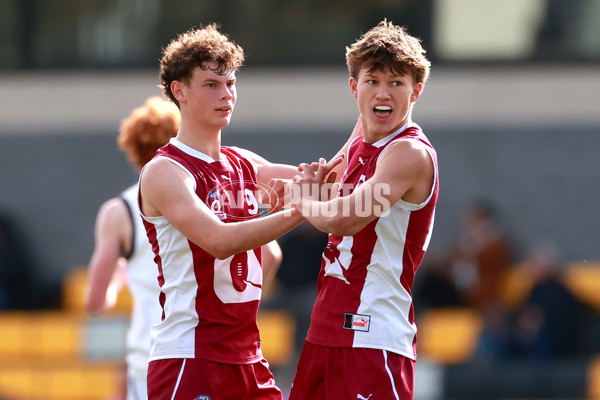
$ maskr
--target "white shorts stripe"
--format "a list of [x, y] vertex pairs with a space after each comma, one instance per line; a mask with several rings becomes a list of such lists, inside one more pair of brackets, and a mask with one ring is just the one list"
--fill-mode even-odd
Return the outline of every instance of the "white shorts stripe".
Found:
[[[183, 361], [182, 366], [179, 373], [177, 380], [171, 399], [172, 400], [174, 399], [179, 385], [182, 377], [186, 362], [186, 360], [184, 357]], [[387, 369], [387, 365], [386, 363], [386, 367]]]
[[392, 374], [391, 371], [388, 366], [387, 359], [387, 352], [386, 350], [382, 350], [383, 352], [384, 360], [386, 371], [387, 371], [390, 378], [390, 384], [391, 382], [393, 392], [396, 400], [400, 400], [397, 391], [395, 387], [395, 382]]

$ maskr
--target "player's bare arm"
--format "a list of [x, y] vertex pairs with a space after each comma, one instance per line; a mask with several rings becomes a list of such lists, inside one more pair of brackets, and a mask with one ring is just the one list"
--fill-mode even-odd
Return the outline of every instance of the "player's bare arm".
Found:
[[125, 204], [119, 199], [114, 198], [105, 202], [99, 209], [95, 225], [95, 244], [93, 253], [89, 263], [88, 276], [88, 285], [86, 291], [85, 301], [88, 312], [96, 314], [105, 311], [113, 306], [118, 292], [126, 283], [119, 272], [119, 263], [124, 263], [123, 255], [129, 251], [131, 246], [132, 228], [128, 211]]
[[[309, 185], [310, 190], [320, 194], [324, 193], [321, 189], [322, 185], [326, 184], [327, 192], [330, 192], [331, 188], [334, 184], [338, 173], [332, 171], [335, 167], [341, 163], [345, 158], [342, 154], [332, 159], [328, 162], [322, 158], [317, 162], [310, 164], [304, 163], [300, 164], [297, 170], [299, 174], [297, 174], [291, 179], [271, 179], [266, 192], [263, 196], [263, 203], [266, 204], [271, 212], [281, 211], [284, 207], [289, 207], [290, 201], [290, 188], [293, 182], [301, 180], [303, 184]], [[328, 198], [331, 196], [327, 195], [324, 197]]]
[[426, 200], [431, 191], [434, 177], [433, 164], [430, 155], [424, 147], [410, 140], [401, 140], [390, 145], [379, 159], [375, 173], [372, 177], [359, 186], [349, 195], [322, 202], [303, 194], [298, 197], [301, 201], [294, 203], [294, 207], [303, 214], [305, 218], [320, 230], [340, 236], [350, 236], [356, 234], [372, 221], [382, 215], [400, 199], [413, 204], [418, 204]]
[[[286, 184], [301, 172], [304, 164], [297, 167], [284, 164], [273, 163], [254, 153], [245, 149], [233, 148], [252, 161], [256, 165], [258, 170], [257, 177], [259, 184], [261, 202], [267, 205], [272, 212], [279, 211], [283, 208], [286, 196]], [[330, 172], [341, 163], [344, 157], [340, 156], [332, 159], [330, 162], [321, 162], [321, 173], [312, 175], [313, 182], [318, 184], [322, 183]], [[332, 174], [333, 178], [337, 175]]]
[[280, 213], [257, 219], [232, 223], [223, 223], [195, 194], [194, 181], [183, 169], [166, 159], [157, 158], [151, 161], [144, 169], [141, 180], [142, 212], [147, 216], [163, 216], [178, 230], [196, 244], [217, 258], [224, 259], [237, 253], [259, 247], [283, 235], [300, 223], [302, 219], [299, 213]]
[[251, 160], [257, 167], [257, 180], [262, 185], [267, 185], [271, 179], [279, 178], [282, 179], [290, 179], [298, 173], [298, 170], [296, 166], [271, 162], [257, 154], [249, 150], [231, 146], [231, 148], [243, 155], [246, 158]]

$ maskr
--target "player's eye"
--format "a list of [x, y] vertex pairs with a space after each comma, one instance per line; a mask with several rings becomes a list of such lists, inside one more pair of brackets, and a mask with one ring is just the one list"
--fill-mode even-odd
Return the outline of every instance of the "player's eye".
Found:
[[376, 81], [372, 79], [370, 79], [366, 81], [368, 84], [372, 85], [376, 84]]
[[399, 87], [403, 85], [401, 81], [393, 81], [392, 84], [392, 86], [397, 87]]

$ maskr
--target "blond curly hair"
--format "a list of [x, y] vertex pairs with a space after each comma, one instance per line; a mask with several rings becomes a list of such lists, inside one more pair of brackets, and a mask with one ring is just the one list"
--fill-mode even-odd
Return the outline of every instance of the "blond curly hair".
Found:
[[419, 39], [408, 34], [404, 28], [393, 24], [385, 19], [376, 26], [364, 34], [353, 44], [346, 48], [346, 61], [350, 76], [357, 79], [362, 67], [372, 70], [380, 70], [390, 68], [397, 73], [412, 75], [416, 83], [425, 84], [429, 77], [431, 64], [425, 55], [426, 51], [422, 47]]
[[201, 27], [189, 30], [171, 41], [163, 52], [163, 56], [160, 62], [160, 86], [165, 96], [179, 106], [178, 102], [171, 91], [171, 83], [176, 80], [188, 85], [192, 76], [194, 69], [198, 67], [204, 69], [208, 68], [205, 63], [216, 62], [217, 68], [213, 71], [222, 75], [232, 71], [236, 73], [243, 64], [244, 60], [244, 52], [242, 48], [231, 40], [224, 34], [220, 32], [217, 25], [213, 23], [205, 27]]
[[181, 117], [178, 108], [171, 102], [159, 96], [154, 96], [147, 99], [144, 105], [136, 108], [129, 115], [120, 122], [119, 133], [116, 140], [119, 148], [126, 153], [127, 160], [132, 163], [135, 170], [139, 172], [146, 163], [152, 159], [158, 149], [167, 143], [169, 139], [177, 134], [180, 124]]

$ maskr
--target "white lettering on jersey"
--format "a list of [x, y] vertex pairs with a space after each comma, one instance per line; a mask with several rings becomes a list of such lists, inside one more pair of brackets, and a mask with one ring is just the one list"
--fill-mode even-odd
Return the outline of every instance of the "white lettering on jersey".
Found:
[[249, 214], [254, 215], [258, 213], [259, 209], [258, 203], [254, 194], [250, 189], [245, 189], [245, 196], [246, 202], [249, 208], [248, 209]]

